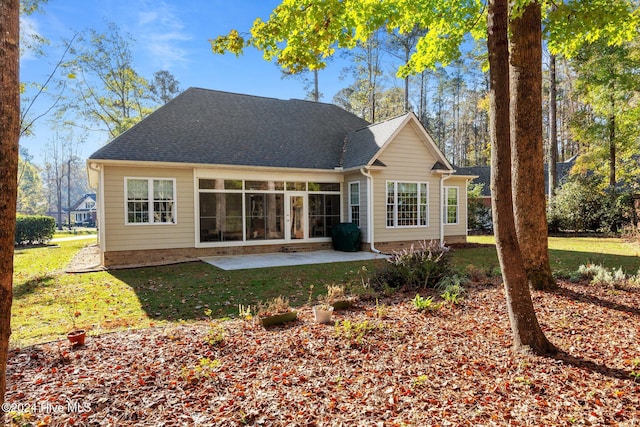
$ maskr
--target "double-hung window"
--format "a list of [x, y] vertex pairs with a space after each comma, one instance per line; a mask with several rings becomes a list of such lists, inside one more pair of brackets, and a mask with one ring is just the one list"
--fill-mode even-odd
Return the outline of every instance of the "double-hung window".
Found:
[[408, 182], [388, 181], [386, 198], [387, 208], [387, 227], [424, 227], [428, 226], [428, 184], [425, 182]]
[[444, 187], [444, 199], [443, 207], [444, 211], [443, 216], [444, 216], [445, 224], [458, 224], [458, 187]]
[[126, 208], [126, 224], [176, 224], [175, 184], [175, 179], [143, 178], [125, 178]]
[[356, 226], [360, 226], [360, 182], [350, 182], [349, 185], [349, 221], [356, 225]]

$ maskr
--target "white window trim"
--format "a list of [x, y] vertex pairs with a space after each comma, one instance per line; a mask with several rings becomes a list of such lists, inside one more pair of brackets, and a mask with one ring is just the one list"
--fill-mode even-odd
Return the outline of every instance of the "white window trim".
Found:
[[[419, 228], [429, 228], [429, 212], [430, 208], [429, 199], [429, 183], [425, 181], [403, 181], [387, 180], [385, 183], [385, 220], [386, 228], [390, 229]], [[418, 225], [398, 225], [398, 193], [397, 189], [399, 183], [410, 184], [417, 184], [417, 195], [418, 199], [417, 210], [417, 217]], [[395, 224], [391, 226], [387, 224], [386, 210], [388, 198], [388, 189], [389, 183], [393, 183], [394, 185], [393, 222]], [[426, 210], [425, 214], [426, 216], [424, 225], [420, 224], [420, 202], [421, 198], [420, 189], [423, 183], [426, 187]]]
[[[174, 178], [160, 177], [148, 177], [126, 176], [124, 178], [124, 222], [126, 226], [148, 226], [152, 225], [157, 226], [169, 226], [178, 224], [177, 209], [178, 200], [177, 202], [176, 179]], [[148, 191], [150, 191], [149, 198], [149, 222], [128, 222], [129, 215], [128, 208], [128, 180], [147, 180], [149, 184]], [[172, 211], [173, 217], [173, 222], [153, 222], [153, 202], [154, 204], [153, 195], [153, 181], [155, 180], [171, 181], [173, 189], [173, 207]]]
[[[343, 220], [343, 201], [344, 187], [343, 182], [321, 176], [310, 176], [290, 177], [275, 180], [284, 182], [284, 188], [276, 190], [250, 190], [246, 188], [246, 181], [273, 181], [273, 176], [259, 174], [239, 177], [234, 173], [205, 173], [194, 170], [194, 202], [196, 214], [194, 224], [194, 235], [196, 247], [247, 246], [271, 245], [289, 241], [285, 238], [279, 239], [253, 240], [247, 239], [246, 230], [246, 202], [245, 195], [250, 193], [283, 194], [286, 198], [286, 194], [303, 194], [307, 197], [305, 203], [305, 219], [309, 219], [309, 205], [308, 196], [321, 194], [332, 195], [339, 195], [340, 211], [340, 220]], [[199, 193], [242, 193], [243, 239], [238, 241], [204, 242], [200, 241], [200, 202]], [[242, 189], [199, 189], [199, 183], [200, 179], [217, 179], [242, 181]], [[316, 182], [339, 184], [339, 190], [309, 190], [309, 183]], [[294, 182], [306, 182], [305, 190], [287, 190], [287, 184]], [[313, 237], [307, 236], [299, 241], [317, 241], [330, 242], [332, 237]]]
[[[352, 207], [356, 206], [361, 207], [361, 194], [360, 181], [352, 181], [348, 183], [348, 222], [353, 222], [352, 213]], [[358, 203], [356, 204], [352, 204], [352, 193], [351, 189], [353, 184], [357, 185]], [[362, 217], [358, 218], [359, 223], [361, 222], [361, 218]]]
[[[443, 223], [446, 225], [459, 225], [459, 221], [460, 191], [459, 187], [455, 186], [444, 186], [443, 188], [444, 192], [443, 197]], [[448, 193], [449, 189], [456, 189], [456, 204], [454, 205], [448, 205]], [[448, 208], [451, 206], [456, 206], [456, 222], [448, 222]]]

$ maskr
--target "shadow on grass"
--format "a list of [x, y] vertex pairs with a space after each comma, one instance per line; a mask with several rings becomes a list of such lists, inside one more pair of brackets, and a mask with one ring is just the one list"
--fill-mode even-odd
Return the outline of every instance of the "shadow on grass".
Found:
[[131, 287], [136, 294], [143, 309], [150, 318], [158, 320], [192, 320], [205, 318], [205, 310], [210, 309], [213, 318], [238, 317], [239, 305], [250, 306], [253, 314], [258, 303], [280, 296], [288, 298], [292, 307], [300, 306], [317, 300], [317, 295], [326, 293], [328, 284], [342, 284], [347, 285], [360, 283], [362, 266], [370, 273], [383, 261], [337, 262], [336, 263], [226, 271], [203, 262], [195, 262], [163, 266], [109, 271], [110, 275]]
[[19, 299], [28, 295], [32, 293], [41, 288], [48, 287], [55, 278], [55, 277], [49, 274], [44, 275], [36, 277], [15, 286], [13, 291], [13, 295], [15, 299]]
[[547, 356], [548, 358], [559, 361], [564, 365], [569, 366], [588, 371], [601, 374], [610, 378], [624, 380], [634, 382], [635, 380], [630, 371], [622, 370], [624, 369], [613, 368], [588, 360], [573, 356], [559, 349], [556, 354]]
[[[640, 267], [640, 257], [629, 255], [623, 255], [603, 253], [598, 252], [596, 247], [595, 250], [591, 252], [550, 249], [549, 254], [551, 266], [554, 272], [575, 272], [581, 264], [595, 264], [602, 265], [608, 268], [621, 268], [629, 274], [635, 274]], [[476, 267], [490, 271], [499, 269], [499, 262], [497, 256], [496, 249], [494, 244], [483, 244], [471, 243], [473, 244], [457, 245], [452, 246], [452, 266], [458, 270], [464, 271], [468, 265], [472, 265]]]
[[581, 264], [591, 264], [602, 265], [611, 269], [616, 268], [622, 268], [627, 274], [635, 274], [640, 266], [640, 258], [636, 256], [601, 253], [596, 251], [590, 252], [559, 250], [551, 250], [549, 252], [551, 266], [554, 271], [561, 270], [575, 272]]

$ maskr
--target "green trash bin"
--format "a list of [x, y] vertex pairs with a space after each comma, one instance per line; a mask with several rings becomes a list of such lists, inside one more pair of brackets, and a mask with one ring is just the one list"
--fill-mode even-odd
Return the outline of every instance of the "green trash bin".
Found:
[[354, 252], [359, 250], [360, 246], [361, 231], [354, 223], [349, 222], [347, 223], [341, 223], [332, 227], [331, 233], [332, 235], [332, 243], [334, 250], [349, 252]]

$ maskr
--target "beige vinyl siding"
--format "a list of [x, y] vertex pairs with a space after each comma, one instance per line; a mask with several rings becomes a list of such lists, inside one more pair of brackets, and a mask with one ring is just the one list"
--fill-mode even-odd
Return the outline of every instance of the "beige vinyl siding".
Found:
[[353, 182], [360, 182], [360, 222], [359, 227], [361, 231], [361, 242], [369, 242], [368, 231], [368, 225], [367, 208], [368, 204], [367, 183], [367, 178], [359, 172], [345, 174], [343, 188], [343, 198], [342, 203], [343, 217], [346, 222], [349, 218], [349, 185]]
[[458, 187], [458, 224], [444, 224], [444, 231], [445, 241], [447, 236], [467, 236], [467, 196], [466, 187], [467, 183], [466, 179], [453, 176], [445, 181], [445, 187]]
[[[440, 208], [439, 175], [435, 175], [431, 172], [431, 168], [436, 161], [435, 156], [423, 141], [422, 137], [416, 130], [413, 123], [403, 128], [395, 138], [386, 148], [378, 159], [387, 166], [378, 171], [373, 171], [374, 181], [374, 201], [375, 241], [382, 242], [411, 241], [429, 239], [439, 239]], [[428, 227], [387, 228], [386, 223], [386, 187], [387, 181], [410, 182], [428, 182], [428, 210], [429, 216]]]
[[[104, 251], [112, 251], [179, 248], [194, 247], [194, 196], [193, 169], [187, 169], [105, 166], [104, 175], [104, 190], [105, 234]], [[174, 197], [176, 205], [176, 224], [125, 224], [125, 177], [156, 178], [176, 179], [176, 193]]]

